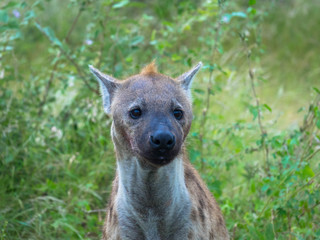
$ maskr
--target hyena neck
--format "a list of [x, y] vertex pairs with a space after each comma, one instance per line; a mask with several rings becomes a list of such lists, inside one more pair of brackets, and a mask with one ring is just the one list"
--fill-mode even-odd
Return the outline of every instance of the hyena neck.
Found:
[[175, 159], [168, 165], [158, 168], [152, 168], [144, 166], [138, 158], [129, 155], [124, 159], [122, 154], [122, 159], [117, 159], [117, 170], [119, 178], [119, 186], [117, 198], [117, 208], [121, 229], [121, 233], [124, 238], [135, 239], [186, 239], [190, 224], [189, 220], [191, 208], [191, 203], [184, 179], [184, 172], [182, 156]]
[[188, 194], [184, 179], [184, 173], [183, 160], [179, 157], [175, 159], [169, 164], [162, 167], [156, 168], [145, 166], [146, 163], [142, 163], [139, 159], [133, 156], [128, 156], [128, 158], [119, 160], [117, 162], [117, 169], [119, 176], [119, 188], [124, 188], [118, 190], [123, 190], [128, 202], [135, 204], [135, 198], [139, 198], [140, 203], [142, 200], [143, 206], [154, 207], [164, 207], [164, 205], [170, 205], [176, 201], [178, 201], [188, 196]]

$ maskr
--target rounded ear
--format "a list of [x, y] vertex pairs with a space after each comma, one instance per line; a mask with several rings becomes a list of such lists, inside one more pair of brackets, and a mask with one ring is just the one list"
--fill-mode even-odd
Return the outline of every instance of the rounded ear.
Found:
[[102, 94], [103, 105], [104, 111], [108, 114], [112, 113], [111, 112], [111, 102], [112, 102], [115, 91], [119, 88], [120, 84], [117, 79], [114, 78], [108, 75], [104, 74], [97, 69], [95, 68], [91, 65], [89, 65], [90, 70], [95, 77], [98, 81], [100, 86], [101, 96]]
[[197, 73], [201, 68], [202, 66], [202, 62], [200, 62], [190, 70], [189, 71], [184, 73], [176, 79], [181, 83], [181, 86], [187, 91], [189, 91], [193, 79]]

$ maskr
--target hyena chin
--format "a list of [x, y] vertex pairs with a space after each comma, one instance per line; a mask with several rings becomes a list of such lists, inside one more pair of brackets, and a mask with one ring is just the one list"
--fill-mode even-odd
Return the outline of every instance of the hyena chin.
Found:
[[138, 74], [121, 81], [102, 73], [90, 65], [90, 70], [99, 82], [102, 95], [104, 111], [112, 116], [111, 134], [115, 149], [117, 161], [117, 169], [109, 202], [103, 233], [103, 240], [123, 239], [142, 240], [229, 239], [222, 214], [215, 200], [189, 161], [185, 150], [184, 143], [192, 122], [192, 113], [190, 87], [192, 80], [203, 64], [201, 62], [193, 68], [175, 79], [162, 74], [158, 73], [154, 63], [149, 64]]

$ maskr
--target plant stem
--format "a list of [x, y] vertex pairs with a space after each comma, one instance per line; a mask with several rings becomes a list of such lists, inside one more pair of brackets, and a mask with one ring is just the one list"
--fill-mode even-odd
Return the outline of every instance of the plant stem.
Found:
[[[206, 126], [205, 128], [207, 117], [207, 116], [210, 106], [210, 101], [212, 88], [213, 80], [213, 69], [210, 70], [209, 81], [207, 87], [207, 93], [205, 101], [205, 108], [203, 109], [202, 116], [201, 125], [200, 123], [201, 130], [199, 135], [200, 145], [201, 165], [201, 172], [202, 170], [203, 172], [205, 163], [204, 158], [204, 152], [203, 154], [204, 148], [204, 137], [206, 130]], [[215, 35], [214, 44], [211, 51], [212, 51], [212, 65], [214, 65], [215, 58], [218, 46], [219, 37], [219, 33], [221, 28], [221, 21], [220, 21], [222, 14], [222, 3], [219, 3], [219, 11], [217, 24], [215, 28]]]
[[68, 43], [69, 43], [69, 39], [76, 25], [81, 14], [83, 10], [83, 9], [81, 6], [78, 12], [78, 13], [74, 19], [74, 20], [65, 38], [65, 42]]
[[[57, 60], [54, 65], [52, 69], [51, 74], [46, 86], [44, 95], [42, 101], [40, 103], [39, 108], [38, 115], [41, 116], [43, 112], [43, 108], [47, 100], [48, 95], [49, 91], [50, 88], [56, 71], [59, 61], [60, 60]], [[57, 58], [59, 58], [61, 54], [61, 51], [59, 51], [56, 57]]]
[[253, 96], [257, 110], [258, 123], [261, 135], [261, 143], [263, 150], [264, 148], [265, 156], [265, 160], [266, 168], [265, 170], [268, 175], [269, 173], [270, 168], [269, 157], [269, 149], [267, 144], [266, 143], [267, 132], [264, 127], [262, 121], [261, 105], [260, 104], [259, 98], [258, 98], [255, 86], [255, 76], [251, 61], [251, 51], [248, 46], [246, 40], [244, 36], [241, 36], [242, 40], [244, 43], [247, 56], [248, 68], [248, 73], [250, 81], [251, 88]]

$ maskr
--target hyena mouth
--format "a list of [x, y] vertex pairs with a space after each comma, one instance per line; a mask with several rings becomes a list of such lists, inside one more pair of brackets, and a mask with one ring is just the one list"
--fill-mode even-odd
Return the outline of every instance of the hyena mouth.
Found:
[[165, 165], [171, 162], [172, 161], [163, 157], [159, 157], [158, 161], [157, 159], [155, 163], [158, 165]]
[[152, 151], [142, 155], [143, 158], [147, 160], [147, 162], [148, 162], [153, 165], [162, 166], [168, 164], [174, 160], [177, 155], [178, 151], [173, 151], [161, 153], [160, 151], [154, 151], [154, 150]]

